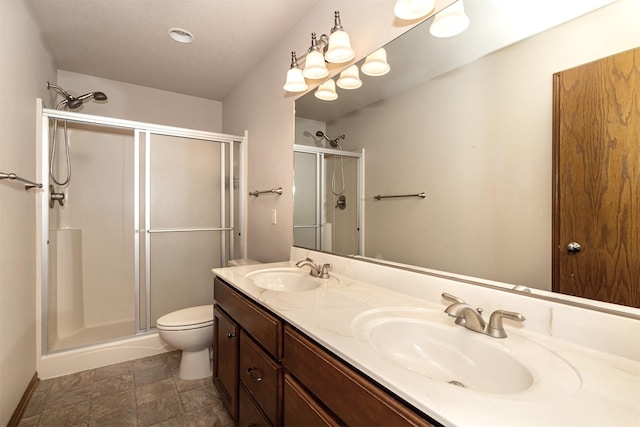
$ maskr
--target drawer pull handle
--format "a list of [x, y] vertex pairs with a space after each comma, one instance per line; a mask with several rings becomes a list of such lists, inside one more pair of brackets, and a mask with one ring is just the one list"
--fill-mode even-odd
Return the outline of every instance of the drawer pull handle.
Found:
[[252, 380], [258, 382], [263, 380], [263, 376], [259, 369], [255, 367], [250, 367], [247, 369], [247, 373]]
[[234, 333], [228, 333], [227, 336], [228, 339], [231, 339], [235, 337], [237, 335]]

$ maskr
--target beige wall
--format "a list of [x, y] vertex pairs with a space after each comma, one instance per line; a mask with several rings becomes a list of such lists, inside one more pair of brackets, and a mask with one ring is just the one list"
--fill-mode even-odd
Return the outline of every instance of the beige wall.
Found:
[[[248, 179], [249, 191], [283, 186], [283, 196], [250, 198], [248, 202], [248, 256], [261, 261], [274, 261], [288, 259], [290, 246], [292, 245], [293, 203], [292, 190], [293, 184], [294, 98], [282, 89], [290, 62], [291, 51], [304, 52], [309, 45], [311, 32], [329, 32], [333, 24], [333, 12], [340, 9], [343, 27], [350, 35], [357, 61], [408, 29], [408, 25], [396, 21], [392, 12], [393, 3], [388, 0], [372, 0], [368, 1], [321, 1], [275, 46], [269, 48], [269, 53], [256, 67], [252, 74], [224, 100], [223, 123], [223, 132], [237, 134], [245, 129], [249, 129], [249, 146]], [[271, 225], [271, 209], [277, 209], [278, 224]], [[449, 1], [439, 0], [437, 4], [439, 9]]]
[[[26, 191], [16, 182], [0, 181], [0, 425], [6, 425], [36, 370], [36, 341], [35, 310], [36, 304], [35, 243], [35, 201], [37, 190]], [[21, 0], [2, 0], [0, 4], [0, 76], [3, 100], [0, 104], [0, 172], [13, 172], [32, 180], [36, 177], [35, 149], [36, 145], [36, 98], [46, 96], [45, 86], [47, 79], [55, 79], [55, 70], [50, 56], [42, 43], [38, 29]]]
[[[620, 0], [614, 4], [497, 52], [384, 101], [384, 108], [374, 104], [355, 115], [331, 122], [326, 128], [330, 134], [349, 132], [343, 144], [346, 148], [367, 147], [366, 170], [366, 255], [458, 273], [551, 290], [551, 197], [552, 73], [640, 45], [640, 1]], [[428, 198], [378, 202], [371, 199], [378, 193], [394, 194], [415, 193], [425, 191]]]
[[[59, 70], [57, 80], [58, 84], [71, 94], [76, 96], [93, 91], [103, 91], [108, 97], [108, 103], [87, 102], [79, 109], [74, 111], [84, 113], [144, 122], [215, 132], [221, 132], [222, 126], [222, 106], [221, 102], [154, 89], [77, 73]], [[50, 108], [55, 108], [55, 103], [50, 102], [46, 106]], [[56, 103], [62, 99], [57, 97]]]

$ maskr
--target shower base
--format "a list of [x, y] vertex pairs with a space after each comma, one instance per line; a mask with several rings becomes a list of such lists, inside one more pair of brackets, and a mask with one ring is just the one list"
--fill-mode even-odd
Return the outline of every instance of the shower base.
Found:
[[84, 346], [111, 340], [133, 336], [135, 333], [135, 322], [132, 320], [84, 328], [63, 337], [54, 336], [49, 338], [49, 351], [53, 352], [75, 347]]

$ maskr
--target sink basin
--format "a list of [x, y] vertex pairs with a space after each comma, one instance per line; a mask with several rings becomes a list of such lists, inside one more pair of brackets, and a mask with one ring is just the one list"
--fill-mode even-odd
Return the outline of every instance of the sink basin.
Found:
[[337, 281], [335, 278], [326, 279], [322, 279], [311, 276], [306, 269], [292, 268], [273, 268], [269, 269], [258, 270], [247, 274], [245, 278], [253, 280], [254, 284], [258, 287], [267, 290], [279, 292], [297, 292], [313, 290], [324, 284]]
[[[377, 309], [359, 315], [352, 324], [354, 334], [367, 342], [380, 354], [404, 368], [427, 378], [477, 392], [500, 394], [512, 394], [525, 392], [541, 384], [554, 390], [575, 391], [580, 384], [579, 376], [566, 361], [547, 349], [512, 333], [505, 339], [497, 339], [473, 332], [454, 324], [454, 320], [439, 310], [399, 308], [393, 310]], [[551, 385], [556, 381], [562, 384]], [[552, 378], [546, 378], [547, 373]]]

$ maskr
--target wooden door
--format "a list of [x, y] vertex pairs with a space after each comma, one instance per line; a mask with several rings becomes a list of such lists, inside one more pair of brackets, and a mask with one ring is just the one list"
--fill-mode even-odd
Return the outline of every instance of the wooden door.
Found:
[[[640, 47], [626, 52], [554, 74], [553, 148], [554, 153], [553, 290], [562, 293], [640, 308]], [[572, 241], [580, 245], [568, 246]]]

